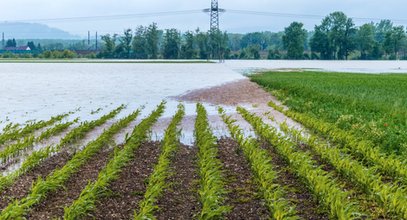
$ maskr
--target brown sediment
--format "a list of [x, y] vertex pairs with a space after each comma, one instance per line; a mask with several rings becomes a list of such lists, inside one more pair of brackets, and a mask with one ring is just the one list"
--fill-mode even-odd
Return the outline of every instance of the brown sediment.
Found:
[[197, 174], [197, 166], [195, 162], [197, 154], [197, 148], [193, 147], [191, 148], [182, 144], [172, 160], [171, 171], [173, 174], [167, 181], [170, 185], [164, 192], [162, 196], [157, 203], [159, 209], [156, 215], [157, 219], [167, 220], [168, 219], [194, 219], [194, 217], [199, 211], [199, 202], [197, 198], [197, 185], [199, 178]]
[[145, 142], [135, 151], [133, 160], [123, 169], [118, 180], [117, 180], [112, 183], [110, 188], [111, 192], [105, 197], [96, 203], [96, 210], [91, 215], [93, 216], [88, 216], [88, 219], [128, 219], [132, 218], [135, 209], [138, 208], [139, 203], [143, 198], [146, 187], [146, 181], [152, 172], [154, 167], [157, 162], [159, 156], [161, 145], [159, 142]]
[[4, 209], [9, 203], [16, 199], [20, 199], [28, 195], [30, 189], [34, 181], [39, 177], [43, 178], [50, 174], [52, 171], [65, 165], [65, 163], [73, 156], [66, 152], [62, 152], [55, 155], [43, 161], [40, 165], [29, 171], [17, 179], [15, 183], [0, 194], [0, 209]]
[[32, 209], [28, 217], [30, 219], [54, 219], [59, 217], [62, 218], [64, 213], [64, 207], [70, 205], [74, 200], [78, 198], [81, 192], [89, 182], [95, 181], [98, 176], [99, 171], [103, 168], [112, 157], [113, 148], [109, 150], [101, 151], [95, 155], [83, 166], [73, 175], [70, 178], [66, 183], [64, 188], [50, 194], [47, 199], [43, 201]]
[[303, 219], [329, 219], [327, 212], [322, 212], [322, 208], [318, 204], [318, 202], [312, 194], [296, 175], [288, 168], [288, 163], [276, 152], [274, 148], [267, 143], [262, 140], [262, 148], [267, 149], [271, 156], [272, 160], [272, 164], [275, 170], [279, 172], [275, 182], [286, 189], [286, 198], [290, 200], [295, 204], [297, 213], [298, 216]]
[[222, 85], [204, 89], [195, 90], [183, 95], [171, 97], [177, 100], [183, 101], [198, 102], [202, 102], [214, 104], [218, 105], [221, 104], [226, 105], [230, 105], [234, 106], [240, 104], [254, 104], [267, 103], [274, 99], [271, 95], [255, 83], [252, 82], [248, 79], [243, 79], [234, 82], [228, 83]]
[[270, 215], [267, 209], [264, 205], [264, 201], [258, 197], [257, 188], [255, 184], [253, 174], [243, 154], [240, 150], [238, 144], [233, 140], [229, 138], [222, 138], [218, 140], [219, 152], [219, 157], [223, 164], [225, 171], [225, 176], [227, 181], [226, 188], [229, 192], [227, 196], [226, 204], [232, 207], [231, 212], [226, 215], [224, 219], [229, 219], [233, 220], [238, 219], [269, 219]]

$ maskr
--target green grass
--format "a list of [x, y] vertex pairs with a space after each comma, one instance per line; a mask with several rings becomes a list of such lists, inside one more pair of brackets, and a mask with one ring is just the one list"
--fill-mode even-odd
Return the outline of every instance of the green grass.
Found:
[[312, 72], [291, 72], [287, 73], [277, 72], [269, 72], [251, 76], [251, 80], [268, 89], [293, 111], [304, 113], [308, 115], [336, 125], [337, 127], [363, 139], [371, 141], [376, 146], [380, 146], [384, 153], [407, 154], [407, 75], [397, 74], [366, 74], [344, 73]]

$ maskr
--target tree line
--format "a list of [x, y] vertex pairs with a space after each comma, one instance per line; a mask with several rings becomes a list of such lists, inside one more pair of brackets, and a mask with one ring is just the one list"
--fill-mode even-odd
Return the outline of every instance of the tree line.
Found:
[[[268, 31], [243, 34], [226, 33], [218, 30], [205, 32], [200, 30], [182, 32], [176, 29], [160, 30], [156, 23], [146, 26], [139, 26], [133, 30], [128, 28], [121, 34], [108, 34], [101, 37], [98, 49], [93, 45], [86, 44], [84, 40], [75, 42], [64, 43], [52, 42], [51, 44], [42, 46], [31, 41], [27, 44], [33, 49], [37, 51], [41, 56], [34, 55], [34, 57], [62, 57], [67, 54], [71, 57], [84, 57], [76, 53], [67, 53], [83, 50], [95, 50], [87, 58], [126, 59], [313, 59], [334, 60], [357, 59], [367, 60], [390, 59], [407, 59], [407, 41], [406, 30], [404, 26], [395, 25], [389, 20], [382, 20], [377, 23], [370, 22], [357, 27], [352, 19], [348, 17], [342, 12], [333, 12], [322, 19], [321, 23], [315, 26], [313, 30], [307, 31], [301, 22], [293, 22], [281, 32], [272, 32]], [[8, 46], [16, 46], [15, 39], [6, 41]], [[54, 54], [46, 51], [60, 51]]]

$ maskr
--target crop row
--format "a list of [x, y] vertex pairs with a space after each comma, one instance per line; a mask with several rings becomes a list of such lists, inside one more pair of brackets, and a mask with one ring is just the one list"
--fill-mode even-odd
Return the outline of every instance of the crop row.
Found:
[[286, 138], [278, 133], [275, 128], [271, 127], [264, 123], [263, 123], [261, 118], [252, 114], [243, 108], [238, 107], [238, 111], [253, 127], [257, 133], [271, 144], [281, 156], [285, 158], [291, 168], [305, 183], [311, 192], [316, 196], [318, 200], [328, 211], [331, 218], [340, 219], [354, 219], [360, 217], [361, 213], [359, 207], [354, 202], [350, 200], [350, 193], [343, 191], [337, 182], [333, 180], [329, 173], [323, 170], [316, 165], [310, 154], [296, 150], [296, 145]]
[[25, 173], [29, 170], [32, 169], [38, 165], [45, 159], [49, 157], [53, 154], [59, 152], [62, 148], [66, 146], [66, 143], [72, 143], [85, 135], [89, 131], [97, 126], [102, 124], [116, 116], [123, 108], [123, 106], [121, 106], [98, 119], [94, 121], [90, 122], [81, 123], [81, 125], [69, 132], [60, 142], [57, 146], [50, 145], [46, 147], [34, 152], [27, 157], [24, 161], [20, 168], [7, 175], [0, 177], [0, 192], [1, 192], [16, 181], [18, 177]]
[[225, 214], [229, 212], [231, 208], [224, 205], [225, 197], [227, 193], [225, 189], [225, 180], [222, 171], [222, 164], [218, 157], [217, 139], [210, 130], [207, 117], [207, 113], [202, 104], [198, 103], [197, 106], [197, 114], [194, 133], [196, 140], [196, 145], [198, 148], [198, 163], [200, 180], [199, 197], [201, 205], [201, 212], [198, 217], [201, 219], [220, 219]]
[[40, 178], [32, 185], [29, 195], [19, 200], [17, 200], [11, 203], [1, 212], [0, 217], [2, 219], [14, 219], [21, 218], [26, 215], [30, 208], [46, 198], [48, 194], [62, 188], [68, 179], [79, 170], [80, 167], [82, 166], [99, 151], [110, 144], [113, 136], [135, 119], [140, 112], [136, 111], [129, 116], [113, 124], [110, 128], [106, 130], [95, 140], [87, 144], [83, 150], [78, 152], [61, 168], [55, 170], [44, 179]]
[[15, 128], [8, 130], [12, 132], [4, 132], [4, 133], [0, 135], [0, 146], [8, 141], [14, 141], [34, 132], [35, 131], [51, 125], [59, 121], [68, 116], [71, 112], [70, 113], [58, 115], [54, 117], [51, 117], [51, 119], [47, 121], [43, 121], [33, 122], [29, 124], [22, 128], [13, 127]]
[[226, 124], [231, 134], [232, 138], [237, 141], [250, 165], [252, 171], [253, 171], [255, 179], [262, 196], [266, 202], [266, 205], [271, 214], [273, 219], [298, 219], [298, 216], [296, 216], [295, 207], [288, 202], [284, 197], [286, 193], [283, 188], [275, 181], [278, 176], [277, 172], [273, 170], [273, 167], [271, 163], [271, 157], [266, 150], [262, 149], [254, 138], [245, 138], [242, 131], [238, 126], [234, 124], [235, 120], [231, 119], [231, 116], [226, 116], [223, 109], [219, 108], [219, 112], [223, 120]]
[[87, 215], [88, 213], [96, 208], [95, 203], [108, 192], [110, 184], [115, 180], [118, 179], [122, 170], [132, 159], [135, 151], [148, 136], [148, 132], [152, 126], [162, 114], [166, 104], [163, 102], [146, 119], [142, 120], [140, 124], [135, 127], [129, 138], [127, 138], [123, 149], [115, 152], [114, 156], [98, 175], [97, 180], [88, 184], [82, 191], [79, 197], [69, 207], [65, 207], [64, 219], [77, 219]]
[[134, 215], [134, 219], [138, 220], [149, 219], [155, 219], [154, 213], [157, 209], [156, 203], [159, 197], [164, 191], [167, 186], [166, 181], [171, 174], [170, 169], [171, 160], [174, 154], [177, 150], [179, 145], [180, 131], [177, 127], [180, 123], [185, 113], [183, 105], [179, 105], [178, 110], [167, 129], [166, 128], [164, 139], [162, 145], [162, 152], [159, 157], [158, 162], [148, 180], [147, 188], [143, 199], [140, 203], [138, 212], [136, 211]]
[[78, 122], [78, 118], [73, 121], [64, 123], [60, 123], [50, 128], [43, 132], [37, 137], [36, 138], [33, 134], [23, 139], [22, 141], [20, 140], [16, 143], [7, 146], [1, 151], [0, 152], [0, 161], [6, 161], [11, 158], [13, 158], [20, 155], [21, 153], [33, 148], [35, 143], [39, 143], [42, 141], [67, 129], [72, 125], [77, 122]]
[[348, 178], [348, 180], [360, 186], [364, 192], [373, 197], [380, 204], [381, 204], [388, 213], [393, 213], [397, 215], [401, 218], [407, 219], [407, 198], [406, 189], [402, 187], [388, 183], [383, 183], [381, 175], [377, 174], [375, 168], [368, 168], [353, 159], [347, 154], [335, 147], [319, 140], [319, 138], [313, 135], [308, 138], [306, 138], [297, 130], [290, 128], [284, 123], [279, 126], [286, 134], [295, 136], [295, 140], [299, 143], [306, 143], [317, 155], [330, 164], [340, 173]]
[[275, 109], [301, 123], [308, 128], [323, 135], [333, 141], [348, 149], [355, 156], [376, 166], [374, 168], [378, 169], [384, 173], [406, 183], [407, 183], [407, 160], [403, 160], [393, 155], [388, 155], [381, 153], [379, 149], [374, 147], [372, 142], [364, 140], [360, 140], [356, 137], [330, 123], [324, 122], [315, 118], [290, 110], [286, 110], [272, 102], [268, 104]]

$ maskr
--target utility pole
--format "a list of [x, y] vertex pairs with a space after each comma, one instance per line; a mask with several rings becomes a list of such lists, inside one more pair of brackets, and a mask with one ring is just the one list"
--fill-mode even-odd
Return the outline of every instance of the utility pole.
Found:
[[96, 30], [96, 35], [95, 44], [96, 52], [98, 49], [98, 33]]
[[90, 45], [90, 31], [88, 31], [88, 45]]
[[215, 39], [213, 39], [217, 43], [216, 48], [214, 52], [218, 57], [220, 62], [224, 61], [223, 60], [223, 55], [221, 51], [221, 42], [220, 42], [222, 35], [219, 28], [219, 14], [226, 11], [223, 9], [219, 8], [218, 0], [211, 0], [211, 8], [206, 9], [202, 10], [207, 13], [210, 13], [210, 29], [209, 34], [210, 32], [210, 37]]

